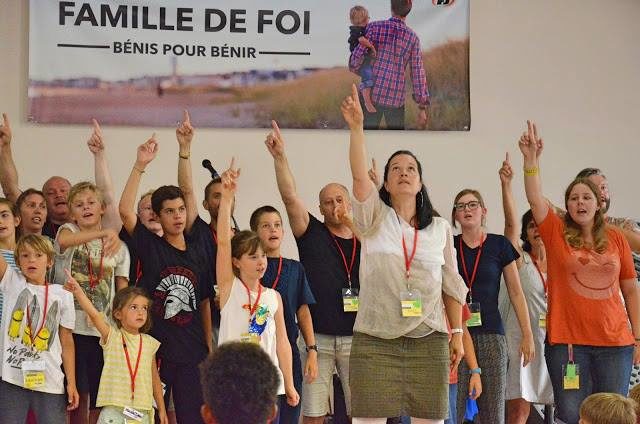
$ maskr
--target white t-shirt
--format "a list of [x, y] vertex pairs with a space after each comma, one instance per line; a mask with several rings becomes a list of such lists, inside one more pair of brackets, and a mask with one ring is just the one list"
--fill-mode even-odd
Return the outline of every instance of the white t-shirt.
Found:
[[[67, 278], [64, 269], [70, 269], [72, 275], [78, 282], [96, 309], [104, 314], [108, 321], [112, 324], [111, 317], [112, 302], [116, 292], [115, 283], [115, 276], [129, 278], [130, 256], [125, 244], [123, 242], [115, 257], [102, 257], [102, 242], [97, 239], [82, 245], [67, 248], [62, 254], [56, 255], [54, 284], [64, 284]], [[86, 314], [81, 308], [77, 302], [74, 303], [76, 316], [74, 333], [83, 335], [100, 337], [99, 333], [95, 328]], [[59, 232], [64, 228], [74, 232], [81, 231], [74, 223], [67, 223], [60, 227]], [[90, 275], [99, 280], [92, 288], [90, 284]], [[59, 246], [56, 241], [56, 251], [59, 251]]]
[[[73, 296], [59, 285], [49, 284], [46, 317], [44, 310], [46, 286], [27, 283], [24, 277], [8, 266], [0, 284], [0, 290], [4, 294], [5, 304], [2, 329], [3, 348], [2, 353], [2, 379], [6, 382], [23, 387], [23, 373], [21, 368], [23, 361], [44, 360], [45, 385], [34, 390], [47, 393], [64, 394], [63, 373], [61, 369], [62, 359], [62, 349], [58, 332], [60, 326], [70, 329], [74, 328], [75, 315], [73, 305]], [[32, 335], [35, 339], [35, 346], [30, 346], [30, 336], [24, 332], [28, 324], [27, 307], [31, 321]]]
[[249, 298], [246, 288], [238, 278], [234, 278], [229, 299], [221, 311], [221, 319], [218, 345], [231, 341], [242, 341], [242, 335], [249, 332], [249, 325], [252, 331], [260, 335], [260, 346], [270, 357], [278, 370], [280, 381], [278, 394], [285, 394], [284, 388], [283, 377], [279, 367], [277, 355], [276, 329], [275, 316], [278, 306], [277, 291], [263, 287], [258, 305], [249, 323], [249, 309], [255, 304], [258, 294], [255, 290], [250, 292], [251, 304], [249, 306]]

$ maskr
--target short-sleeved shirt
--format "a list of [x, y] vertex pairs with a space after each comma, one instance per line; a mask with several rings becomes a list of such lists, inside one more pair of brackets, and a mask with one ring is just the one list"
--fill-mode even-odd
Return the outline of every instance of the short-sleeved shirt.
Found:
[[42, 229], [42, 235], [49, 237], [53, 241], [56, 237], [60, 227], [63, 225], [61, 224], [56, 224], [47, 219]]
[[310, 306], [315, 333], [338, 336], [353, 336], [353, 326], [357, 314], [353, 312], [343, 312], [342, 289], [349, 287], [346, 268], [341, 254], [336, 245], [337, 242], [343, 250], [348, 267], [352, 262], [353, 243], [356, 243], [354, 266], [351, 270], [351, 287], [359, 289], [360, 242], [355, 238], [346, 239], [333, 235], [325, 225], [309, 213], [309, 224], [304, 234], [296, 238], [301, 263], [303, 264], [312, 293], [316, 300], [316, 304]]
[[[216, 284], [216, 266], [217, 242], [210, 226], [199, 215], [195, 220], [189, 232], [189, 237], [193, 242], [196, 248], [211, 267], [211, 279], [210, 283], [212, 287]], [[211, 302], [212, 322], [214, 326], [219, 327], [220, 321], [220, 311], [217, 307], [214, 302]]]
[[[470, 334], [499, 334], [504, 335], [504, 328], [498, 307], [500, 284], [503, 268], [520, 257], [510, 241], [502, 235], [488, 233], [482, 245], [482, 250], [475, 278], [467, 297], [467, 301], [480, 304], [482, 326], [469, 327]], [[469, 288], [475, 262], [480, 250], [479, 246], [472, 249], [467, 246], [460, 234], [454, 237], [454, 245], [457, 250], [458, 270]], [[464, 254], [464, 258], [468, 275], [468, 279], [465, 274], [461, 254]], [[462, 242], [462, 249], [459, 248]]]
[[162, 238], [153, 233], [138, 221], [132, 235], [132, 240], [138, 252], [142, 266], [142, 277], [137, 286], [146, 289], [153, 301], [151, 309], [153, 324], [150, 334], [161, 343], [158, 356], [173, 363], [184, 364], [197, 364], [207, 355], [208, 351], [205, 339], [199, 302], [210, 298], [212, 290], [210, 273], [211, 265], [202, 258], [190, 239], [185, 237], [187, 249], [183, 251], [176, 248]]
[[275, 289], [281, 296], [283, 304], [283, 309], [285, 324], [289, 341], [292, 346], [292, 350], [294, 355], [298, 353], [297, 345], [298, 329], [296, 314], [299, 308], [303, 305], [313, 305], [315, 301], [307, 280], [304, 268], [300, 262], [292, 259], [282, 258], [282, 266], [279, 278], [277, 277], [278, 273], [280, 258], [268, 258], [268, 262], [267, 269], [261, 281], [262, 285], [273, 289], [273, 285], [277, 278], [277, 283]]
[[[129, 253], [127, 248], [123, 243], [115, 256], [106, 258], [103, 254], [103, 246], [100, 239], [96, 239], [82, 245], [67, 248], [64, 252], [56, 255], [56, 261], [54, 283], [63, 285], [67, 278], [64, 270], [69, 269], [71, 273], [96, 309], [110, 320], [111, 314], [112, 302], [116, 292], [115, 277], [129, 278]], [[75, 303], [76, 319], [74, 333], [83, 335], [99, 337], [99, 333], [77, 301]], [[67, 223], [60, 227], [59, 231], [66, 229], [74, 233], [81, 231], [74, 223]], [[94, 285], [90, 284], [90, 279], [97, 279]], [[59, 247], [56, 242], [56, 250], [59, 251]]]
[[130, 258], [129, 277], [129, 285], [134, 287], [137, 283], [142, 274], [141, 264], [131, 237], [128, 233], [124, 227], [120, 230], [119, 236], [120, 240], [127, 246], [129, 253]]
[[606, 227], [606, 234], [608, 242], [606, 249], [602, 254], [590, 249], [574, 249], [564, 239], [565, 222], [549, 208], [549, 213], [538, 226], [547, 253], [548, 295], [547, 337], [550, 344], [572, 344], [596, 346], [622, 346], [634, 344], [634, 337], [629, 326], [627, 313], [620, 292], [620, 281], [636, 278], [633, 261], [628, 243], [621, 231], [611, 226]]
[[[361, 284], [359, 310], [354, 330], [379, 338], [390, 339], [401, 337], [423, 337], [435, 331], [447, 333], [446, 319], [444, 313], [443, 292], [463, 304], [467, 290], [458, 274], [450, 224], [442, 217], [434, 217], [431, 223], [422, 229], [416, 229], [397, 215], [393, 208], [384, 203], [372, 184], [369, 196], [363, 201], [353, 200], [353, 220], [362, 236], [362, 252], [360, 272]], [[401, 304], [402, 296], [409, 288], [419, 293], [421, 304], [421, 314], [411, 317], [403, 317]], [[413, 255], [408, 280], [406, 276], [406, 266], [403, 244], [404, 239], [408, 256]]]
[[[104, 365], [101, 376], [96, 406], [100, 407], [105, 406], [130, 407], [151, 413], [153, 408], [152, 365], [154, 356], [160, 345], [158, 341], [148, 334], [131, 334], [124, 330], [112, 326], [108, 336], [104, 343], [101, 341], [104, 357]], [[135, 379], [135, 397], [131, 401], [131, 380], [123, 345], [125, 345], [128, 352], [131, 367], [135, 368], [141, 341], [142, 340], [138, 370]]]
[[[42, 360], [45, 364], [45, 385], [33, 390], [55, 394], [64, 394], [64, 375], [61, 369], [62, 359], [62, 347], [59, 337], [59, 325], [70, 330], [74, 329], [75, 317], [72, 294], [56, 284], [36, 285], [27, 282], [24, 277], [8, 266], [0, 283], [0, 290], [4, 293], [5, 303], [2, 331], [2, 379], [6, 382], [23, 387], [23, 373], [21, 367], [24, 361]], [[45, 294], [48, 289], [48, 296], [45, 315]], [[28, 326], [31, 330], [30, 334], [24, 331]], [[26, 314], [29, 308], [29, 320]]]

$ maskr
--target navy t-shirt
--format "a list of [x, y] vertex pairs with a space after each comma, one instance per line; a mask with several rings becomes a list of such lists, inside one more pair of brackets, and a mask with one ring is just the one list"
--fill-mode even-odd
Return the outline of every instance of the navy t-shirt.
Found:
[[[205, 258], [210, 267], [211, 275], [210, 284], [212, 288], [216, 283], [216, 266], [217, 244], [215, 240], [210, 226], [199, 216], [197, 216], [189, 232], [189, 237], [193, 242], [202, 257]], [[211, 302], [212, 321], [213, 327], [219, 327], [220, 323], [220, 311], [216, 306], [214, 302]]]
[[[472, 299], [474, 303], [480, 303], [482, 325], [477, 327], [469, 327], [470, 334], [499, 334], [504, 335], [503, 323], [498, 308], [498, 300], [502, 271], [504, 267], [520, 257], [509, 240], [502, 235], [488, 233], [485, 241], [484, 241], [475, 279], [470, 292], [467, 296], [467, 303]], [[463, 252], [469, 278], [472, 277], [474, 265], [479, 251], [479, 247], [472, 249], [468, 247], [460, 235], [455, 235], [454, 244], [457, 251], [458, 270], [469, 288], [469, 282], [463, 268], [461, 257]], [[462, 241], [462, 249], [459, 248]]]
[[[283, 258], [281, 271], [275, 289], [282, 296], [284, 317], [287, 333], [294, 355], [298, 353], [297, 345], [298, 329], [296, 314], [299, 308], [303, 305], [311, 305], [315, 303], [315, 299], [312, 293], [307, 280], [304, 268], [301, 263], [292, 259]], [[279, 258], [268, 258], [268, 263], [267, 268], [261, 282], [263, 286], [271, 288], [275, 281], [278, 274]]]
[[141, 277], [142, 271], [141, 263], [138, 257], [132, 238], [128, 233], [124, 227], [120, 230], [119, 236], [120, 240], [125, 243], [129, 251], [130, 255], [129, 286], [136, 286], [140, 277]]
[[309, 224], [304, 234], [296, 239], [299, 252], [300, 260], [304, 266], [311, 290], [316, 300], [316, 304], [310, 306], [315, 333], [338, 336], [352, 336], [356, 312], [343, 312], [342, 289], [349, 287], [345, 265], [342, 257], [336, 245], [336, 241], [342, 248], [348, 265], [351, 264], [354, 240], [356, 244], [355, 259], [351, 274], [352, 288], [359, 288], [360, 243], [357, 239], [345, 239], [332, 235], [326, 226], [309, 213]]
[[150, 334], [161, 342], [157, 357], [179, 364], [197, 364], [209, 354], [205, 340], [199, 302], [210, 298], [212, 291], [210, 271], [211, 267], [194, 247], [192, 239], [186, 238], [187, 249], [183, 251], [175, 248], [164, 239], [149, 231], [145, 226], [138, 222], [135, 227], [132, 236], [132, 241], [142, 265], [142, 276], [138, 285], [147, 291], [153, 301], [151, 309], [152, 323]]

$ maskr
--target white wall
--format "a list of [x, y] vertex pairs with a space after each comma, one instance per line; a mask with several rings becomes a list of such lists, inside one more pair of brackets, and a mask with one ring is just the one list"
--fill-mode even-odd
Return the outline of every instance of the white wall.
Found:
[[[410, 148], [419, 156], [425, 169], [424, 177], [435, 206], [442, 214], [447, 214], [456, 192], [463, 187], [475, 187], [483, 193], [489, 208], [488, 226], [491, 231], [502, 232], [502, 215], [497, 171], [506, 150], [511, 151], [515, 168], [519, 169], [522, 163], [515, 143], [528, 117], [537, 120], [546, 144], [542, 166], [545, 192], [553, 200], [560, 203], [564, 189], [576, 172], [586, 166], [601, 167], [609, 178], [613, 199], [611, 216], [640, 216], [640, 203], [634, 183], [640, 150], [637, 139], [640, 116], [640, 0], [605, 1], [587, 0], [474, 0], [471, 5], [471, 132], [439, 132], [373, 133], [367, 136], [369, 151], [381, 163], [398, 148]], [[28, 29], [27, 0], [0, 0], [0, 111], [6, 111], [13, 118], [14, 154], [19, 167], [22, 187], [40, 187], [45, 178], [53, 174], [63, 175], [74, 181], [92, 177], [93, 167], [85, 142], [90, 132], [89, 127], [36, 125], [27, 121]], [[272, 162], [263, 144], [265, 130], [198, 130], [192, 153], [197, 187], [204, 188], [208, 176], [199, 166], [197, 158], [208, 157], [220, 168], [235, 154], [238, 158], [242, 171], [236, 217], [244, 227], [253, 208], [266, 203], [282, 208], [275, 185]], [[285, 131], [290, 162], [297, 179], [299, 193], [313, 212], [317, 211], [317, 192], [324, 183], [334, 180], [349, 184], [347, 157], [348, 134], [344, 131], [293, 131]], [[111, 127], [104, 129], [114, 181], [118, 189], [123, 186], [133, 163], [136, 147], [157, 129], [147, 128]], [[161, 147], [159, 156], [144, 176], [142, 189], [176, 181], [177, 145], [172, 129], [159, 129], [158, 136]], [[517, 172], [515, 184], [519, 208], [525, 207], [521, 173]], [[285, 245], [285, 255], [298, 256], [290, 234]]]

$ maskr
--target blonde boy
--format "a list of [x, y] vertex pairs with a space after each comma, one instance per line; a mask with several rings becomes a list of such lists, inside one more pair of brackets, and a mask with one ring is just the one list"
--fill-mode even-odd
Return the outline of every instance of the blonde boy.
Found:
[[610, 393], [597, 393], [589, 396], [585, 399], [580, 407], [580, 419], [579, 424], [636, 424], [636, 404], [634, 400], [626, 398], [618, 394]]

